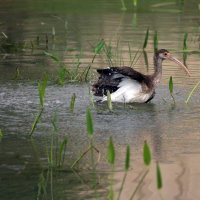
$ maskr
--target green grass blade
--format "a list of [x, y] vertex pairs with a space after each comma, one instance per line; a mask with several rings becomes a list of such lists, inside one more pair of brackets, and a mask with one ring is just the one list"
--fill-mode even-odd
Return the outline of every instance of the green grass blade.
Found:
[[0, 138], [4, 136], [3, 135], [1, 128], [0, 131]]
[[124, 0], [121, 0], [122, 8], [120, 9], [124, 10], [128, 10], [127, 9], [125, 5]]
[[108, 199], [110, 200], [114, 200], [114, 192], [112, 188], [110, 188], [109, 191], [109, 195]]
[[57, 62], [58, 63], [60, 63], [61, 62], [59, 58], [50, 53], [45, 51], [44, 54], [49, 57], [53, 60]]
[[154, 36], [154, 51], [157, 51], [158, 49], [158, 40], [157, 31], [155, 31]]
[[47, 83], [48, 79], [48, 75], [46, 73], [43, 81], [44, 82], [38, 82], [38, 89], [40, 101], [40, 106], [43, 107], [44, 107], [44, 99]]
[[113, 165], [114, 165], [115, 159], [115, 152], [114, 145], [112, 139], [112, 138], [109, 139], [108, 150], [108, 156], [107, 154], [108, 162]]
[[169, 83], [169, 88], [170, 94], [173, 94], [173, 81], [172, 76], [170, 76]]
[[71, 112], [74, 112], [75, 101], [76, 99], [76, 94], [74, 92], [71, 98], [70, 104], [70, 108]]
[[133, 7], [137, 7], [137, 0], [133, 0]]
[[170, 94], [174, 102], [175, 105], [175, 102], [176, 104], [175, 99], [173, 95], [173, 81], [172, 76], [170, 76], [169, 83], [169, 88]]
[[99, 54], [101, 50], [105, 44], [105, 40], [103, 38], [97, 45], [94, 50], [94, 51], [95, 54]]
[[112, 104], [110, 91], [108, 89], [107, 91], [107, 101], [109, 110], [112, 110], [113, 109]]
[[60, 145], [59, 152], [59, 166], [62, 166], [64, 162], [64, 156], [67, 143], [68, 142], [67, 138], [64, 138], [64, 139]]
[[148, 72], [149, 70], [149, 66], [148, 57], [146, 51], [143, 51], [143, 54], [145, 63], [147, 70]]
[[162, 188], [162, 178], [160, 168], [158, 163], [157, 162], [156, 167], [157, 181], [157, 188], [160, 189]]
[[39, 122], [41, 116], [44, 108], [42, 107], [41, 107], [36, 116], [32, 125], [31, 131], [29, 132], [29, 136], [33, 136], [32, 135], [36, 127], [38, 122]]
[[93, 127], [93, 121], [91, 113], [89, 108], [87, 108], [86, 111], [86, 116], [87, 130], [88, 135], [93, 135], [94, 132]]
[[187, 50], [187, 45], [188, 33], [186, 31], [184, 34], [183, 46], [183, 50]]
[[199, 85], [200, 87], [200, 80], [193, 88], [191, 92], [190, 92], [186, 101], [185, 102], [187, 105], [189, 101], [194, 92], [198, 87]]
[[144, 42], [143, 47], [144, 50], [147, 46], [149, 35], [149, 28], [147, 28]]
[[127, 171], [129, 169], [130, 165], [130, 147], [129, 144], [126, 148], [126, 153], [125, 166], [125, 170]]
[[144, 142], [143, 153], [143, 158], [145, 165], [149, 166], [151, 162], [151, 156], [150, 149], [146, 141]]

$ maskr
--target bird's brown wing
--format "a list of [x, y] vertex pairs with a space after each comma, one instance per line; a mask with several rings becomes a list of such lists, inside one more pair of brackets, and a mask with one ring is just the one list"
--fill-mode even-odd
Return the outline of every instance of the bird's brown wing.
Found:
[[146, 80], [147, 76], [144, 75], [139, 72], [136, 71], [130, 67], [110, 67], [112, 68], [98, 69], [97, 70], [97, 71], [100, 75], [98, 81], [93, 85], [93, 89], [94, 95], [98, 96], [102, 96], [107, 94], [107, 90], [111, 91], [109, 92], [111, 93], [115, 92], [119, 87], [118, 86], [122, 79], [125, 78], [130, 78], [135, 80], [139, 82], [140, 83], [146, 82]]

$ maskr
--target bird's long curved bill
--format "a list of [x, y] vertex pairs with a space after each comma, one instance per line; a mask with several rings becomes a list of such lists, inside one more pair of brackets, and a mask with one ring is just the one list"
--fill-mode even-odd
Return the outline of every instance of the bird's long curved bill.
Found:
[[188, 76], [192, 76], [191, 75], [188, 69], [184, 64], [174, 57], [172, 56], [170, 56], [169, 59], [170, 60], [176, 63], [184, 70], [185, 70], [188, 75]]

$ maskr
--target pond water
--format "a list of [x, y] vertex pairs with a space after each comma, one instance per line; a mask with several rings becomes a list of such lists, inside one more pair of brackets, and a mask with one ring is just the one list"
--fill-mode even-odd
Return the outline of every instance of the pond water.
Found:
[[[200, 78], [200, 52], [200, 28], [199, 1], [155, 1], [138, 1], [135, 9], [130, 2], [124, 2], [128, 8], [125, 12], [121, 10], [121, 1], [107, 0], [99, 1], [85, 0], [65, 1], [61, 0], [57, 1], [21, 0], [17, 2], [10, 0], [1, 3], [0, 14], [1, 39], [0, 54], [0, 128], [3, 134], [0, 141], [0, 199], [99, 199], [108, 199], [110, 184], [112, 179], [116, 200], [124, 174], [124, 164], [126, 145], [131, 145], [131, 166], [120, 199], [129, 199], [146, 168], [143, 162], [142, 154], [144, 140], [148, 142], [152, 155], [152, 162], [149, 173], [136, 195], [135, 199], [175, 199], [188, 200], [199, 199], [200, 193], [199, 189], [200, 137], [200, 89], [196, 90], [188, 105], [184, 104], [188, 94]], [[48, 73], [51, 79], [55, 80], [58, 73], [59, 66], [43, 53], [48, 51], [58, 57], [67, 67], [72, 68], [78, 60], [77, 55], [80, 55], [80, 70], [84, 70], [91, 62], [94, 54], [93, 49], [101, 39], [105, 39], [106, 43], [111, 46], [113, 55], [112, 60], [115, 66], [129, 65], [135, 54], [134, 69], [149, 74], [153, 72], [152, 58], [153, 54], [153, 39], [155, 30], [158, 34], [158, 47], [167, 49], [186, 64], [193, 77], [189, 77], [174, 64], [168, 61], [164, 61], [162, 82], [157, 89], [155, 98], [149, 104], [133, 105], [113, 104], [113, 112], [108, 112], [106, 103], [94, 103], [97, 109], [93, 109], [90, 100], [90, 85], [98, 78], [94, 68], [109, 66], [109, 62], [104, 53], [97, 55], [92, 66], [89, 83], [67, 83], [62, 86], [56, 85], [53, 81], [48, 84], [45, 97], [45, 108], [41, 119], [31, 139], [28, 135], [40, 104], [38, 94], [37, 81], [43, 79], [44, 73]], [[95, 174], [91, 168], [90, 154], [86, 155], [78, 164], [76, 170], [71, 170], [70, 165], [88, 148], [88, 140], [86, 132], [85, 112], [87, 107], [91, 108], [94, 124], [94, 144], [101, 154]], [[58, 141], [62, 142], [64, 138], [68, 139], [65, 155], [64, 165], [62, 169], [54, 170], [48, 167], [48, 155], [51, 148], [51, 139], [53, 131], [52, 118], [54, 118], [58, 129]], [[116, 159], [114, 173], [107, 161], [107, 149], [109, 137], [113, 139], [116, 151]], [[161, 191], [156, 190], [156, 161], [158, 161], [162, 172], [163, 184]], [[147, 28], [150, 30], [149, 39], [146, 51], [148, 59], [148, 64], [141, 49]], [[168, 84], [169, 76], [173, 76], [175, 105], [169, 93]], [[182, 53], [184, 32], [188, 33], [187, 48], [192, 51]], [[70, 101], [73, 93], [77, 95], [74, 112], [70, 112]], [[94, 181], [97, 183], [95, 195]], [[16, 68], [19, 72], [16, 78]], [[7, 40], [3, 33], [7, 35]]]

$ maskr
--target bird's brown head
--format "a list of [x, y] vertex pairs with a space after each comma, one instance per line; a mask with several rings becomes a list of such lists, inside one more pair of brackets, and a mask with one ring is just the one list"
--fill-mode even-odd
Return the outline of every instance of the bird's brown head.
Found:
[[157, 58], [161, 58], [163, 60], [168, 59], [174, 62], [180, 66], [188, 75], [188, 76], [192, 76], [191, 75], [187, 67], [180, 61], [176, 58], [171, 55], [171, 53], [168, 53], [170, 52], [164, 49], [161, 49], [159, 50], [155, 53], [155, 55]]

